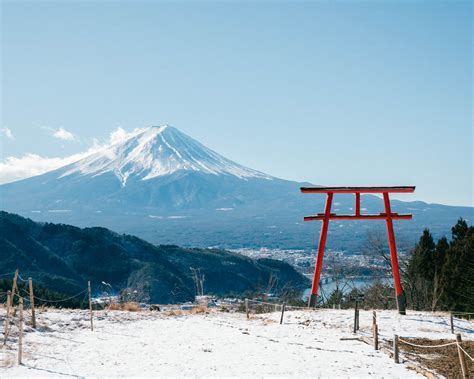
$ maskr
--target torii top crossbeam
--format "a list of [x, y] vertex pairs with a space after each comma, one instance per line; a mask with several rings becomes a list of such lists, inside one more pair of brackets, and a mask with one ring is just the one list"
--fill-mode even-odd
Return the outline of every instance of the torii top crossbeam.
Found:
[[[415, 188], [414, 186], [400, 186], [398, 187], [302, 187], [300, 192], [304, 193], [347, 194], [356, 194], [355, 214], [351, 215], [338, 215], [331, 213], [328, 219], [345, 220], [384, 220], [387, 218], [386, 213], [374, 214], [360, 214], [360, 194], [363, 193], [368, 194], [401, 193], [410, 193], [414, 192]], [[412, 218], [412, 214], [405, 214], [391, 213], [391, 219], [408, 220]], [[324, 220], [325, 216], [324, 214], [316, 214], [318, 215], [304, 217], [304, 221]]]
[[[394, 187], [302, 187], [300, 192], [305, 193], [327, 194], [325, 209], [324, 213], [320, 213], [316, 215], [304, 217], [304, 221], [310, 221], [319, 220], [323, 221], [318, 248], [318, 252], [310, 297], [309, 302], [309, 306], [315, 306], [322, 267], [325, 246], [328, 228], [330, 220], [385, 220], [386, 222], [390, 250], [390, 254], [398, 309], [401, 314], [405, 314], [405, 310], [406, 306], [405, 297], [401, 284], [399, 273], [398, 262], [394, 232], [393, 227], [393, 220], [408, 220], [412, 218], [412, 214], [403, 214], [393, 213], [390, 206], [389, 193], [411, 193], [415, 191], [415, 186], [398, 186]], [[368, 194], [382, 194], [384, 202], [384, 212], [377, 214], [361, 214], [360, 201], [360, 197], [361, 193]], [[355, 213], [338, 215], [331, 212], [332, 201], [334, 194], [355, 194]]]
[[328, 193], [330, 192], [335, 193], [382, 193], [386, 192], [391, 193], [413, 193], [416, 187], [414, 186], [390, 186], [388, 187], [301, 187], [301, 193]]

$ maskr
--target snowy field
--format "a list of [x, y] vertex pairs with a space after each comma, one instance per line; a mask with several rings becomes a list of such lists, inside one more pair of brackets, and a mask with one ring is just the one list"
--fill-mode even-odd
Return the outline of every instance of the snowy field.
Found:
[[[286, 311], [283, 325], [279, 324], [280, 313], [253, 315], [247, 320], [245, 314], [220, 312], [216, 310], [199, 314], [171, 315], [167, 312], [140, 312], [106, 311], [94, 312], [94, 331], [91, 332], [87, 311], [47, 310], [37, 312], [38, 332], [26, 326], [23, 365], [17, 365], [17, 332], [15, 327], [6, 348], [0, 350], [0, 378], [37, 377], [216, 377], [228, 376], [251, 377], [423, 377], [401, 364], [396, 364], [383, 352], [373, 350], [372, 346], [356, 340], [340, 340], [355, 337], [352, 332], [353, 310]], [[449, 326], [449, 318], [446, 314], [430, 315], [419, 312], [410, 312], [404, 317], [393, 311], [381, 311], [377, 313], [381, 340], [390, 340], [395, 332], [403, 337], [453, 338]], [[360, 335], [370, 336], [372, 312], [360, 311]], [[473, 322], [456, 320], [457, 332], [461, 332], [464, 340], [473, 340]]]

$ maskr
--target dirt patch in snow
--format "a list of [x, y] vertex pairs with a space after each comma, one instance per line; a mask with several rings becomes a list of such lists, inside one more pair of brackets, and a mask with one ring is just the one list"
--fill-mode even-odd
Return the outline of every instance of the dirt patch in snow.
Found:
[[[462, 375], [457, 346], [455, 345], [433, 348], [427, 346], [441, 345], [453, 342], [454, 340], [442, 339], [411, 338], [407, 340], [411, 343], [425, 347], [416, 347], [408, 345], [400, 341], [399, 345], [400, 351], [406, 355], [406, 357], [417, 362], [422, 366], [438, 373], [448, 378], [460, 378]], [[474, 356], [474, 341], [462, 341], [462, 347], [470, 356]], [[466, 361], [469, 372], [469, 377], [473, 377], [474, 373], [474, 366], [467, 356]]]

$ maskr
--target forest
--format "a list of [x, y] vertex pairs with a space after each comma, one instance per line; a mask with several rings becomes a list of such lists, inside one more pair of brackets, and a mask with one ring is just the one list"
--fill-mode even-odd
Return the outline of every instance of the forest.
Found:
[[[468, 225], [464, 219], [460, 219], [451, 229], [451, 238], [443, 237], [435, 241], [429, 229], [425, 229], [417, 242], [405, 259], [400, 262], [400, 271], [409, 309], [417, 310], [438, 311], [474, 312], [474, 227]], [[396, 307], [393, 287], [381, 282], [376, 283], [361, 290], [355, 289], [345, 295], [338, 287], [334, 290], [325, 302], [325, 306], [341, 305], [341, 307], [351, 307], [354, 299], [359, 295], [363, 295], [363, 306], [367, 308], [391, 309]], [[376, 238], [370, 238], [368, 243], [370, 251], [383, 257], [386, 263], [387, 274], [391, 271], [390, 260], [386, 247], [381, 246]]]

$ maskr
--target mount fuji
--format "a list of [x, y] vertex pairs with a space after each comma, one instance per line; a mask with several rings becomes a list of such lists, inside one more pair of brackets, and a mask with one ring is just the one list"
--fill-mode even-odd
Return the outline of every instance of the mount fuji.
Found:
[[[182, 245], [235, 247], [250, 246], [307, 247], [314, 246], [317, 233], [315, 229], [301, 222], [303, 215], [322, 211], [324, 199], [318, 196], [301, 196], [298, 187], [310, 185], [277, 178], [241, 165], [228, 159], [171, 126], [137, 129], [124, 140], [108, 145], [76, 162], [41, 175], [0, 186], [1, 206], [3, 210], [20, 214], [38, 221], [62, 222], [79, 226], [104, 226], [120, 232], [135, 234], [156, 243], [172, 243]], [[448, 234], [451, 227], [459, 217], [472, 218], [473, 209], [468, 207], [455, 207], [417, 202], [393, 201], [394, 211], [414, 213], [414, 221], [401, 222], [396, 225], [409, 240], [415, 239], [424, 227], [428, 227], [436, 235]], [[356, 241], [369, 225], [365, 225], [334, 222], [330, 230], [332, 243], [328, 242], [332, 247], [345, 248], [357, 247]], [[377, 196], [362, 196], [362, 206], [369, 212], [380, 212], [383, 204]], [[352, 212], [353, 198], [343, 195], [335, 199], [334, 205], [337, 211]]]
[[137, 130], [124, 142], [113, 144], [101, 152], [93, 154], [71, 165], [60, 177], [66, 177], [77, 173], [96, 177], [108, 173], [113, 173], [121, 183], [122, 187], [126, 186], [128, 179], [144, 181], [167, 176], [180, 172], [184, 173], [195, 172], [216, 175], [227, 175], [236, 177], [240, 179], [252, 178], [267, 179], [271, 181], [272, 177], [240, 165], [216, 153], [173, 127], [165, 126]]

